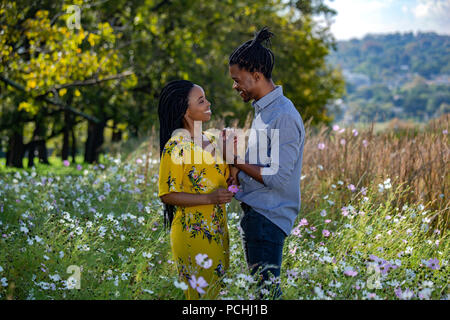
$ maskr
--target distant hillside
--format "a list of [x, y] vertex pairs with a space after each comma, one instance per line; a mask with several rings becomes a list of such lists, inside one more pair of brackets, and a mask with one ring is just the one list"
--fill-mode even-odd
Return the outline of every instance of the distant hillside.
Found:
[[362, 121], [384, 121], [395, 117], [407, 119], [425, 120], [450, 112], [450, 36], [433, 33], [403, 33], [380, 35], [368, 35], [362, 39], [357, 39], [337, 42], [337, 52], [332, 52], [328, 58], [328, 63], [341, 66], [346, 82], [347, 94], [344, 98], [339, 108], [341, 112], [335, 111], [335, 120], [347, 122]]
[[426, 79], [433, 79], [440, 75], [446, 75], [450, 74], [450, 36], [433, 33], [419, 33], [415, 35], [412, 33], [394, 33], [396, 34], [374, 35], [368, 35], [362, 39], [355, 39], [347, 41], [339, 41], [337, 47], [337, 52], [333, 52], [329, 57], [329, 62], [333, 64], [339, 64], [344, 70], [348, 70], [352, 73], [363, 74], [369, 77], [371, 81], [382, 82], [388, 79], [396, 79], [400, 77], [407, 77], [408, 74], [417, 74]]

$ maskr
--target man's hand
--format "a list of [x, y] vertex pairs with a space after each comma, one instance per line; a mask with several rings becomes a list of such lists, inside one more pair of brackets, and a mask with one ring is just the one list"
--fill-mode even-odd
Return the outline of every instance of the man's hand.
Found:
[[238, 186], [240, 185], [238, 177], [239, 169], [233, 166], [229, 166], [230, 170], [230, 176], [227, 180], [227, 184], [228, 186], [232, 185], [236, 185]]

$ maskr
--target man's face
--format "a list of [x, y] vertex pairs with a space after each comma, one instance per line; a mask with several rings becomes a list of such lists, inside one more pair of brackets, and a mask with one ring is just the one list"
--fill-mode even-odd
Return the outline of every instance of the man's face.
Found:
[[244, 102], [248, 102], [255, 99], [255, 94], [257, 87], [257, 78], [255, 77], [255, 73], [248, 72], [247, 70], [242, 69], [241, 70], [237, 64], [229, 66], [229, 70], [230, 76], [234, 81], [232, 88], [236, 90], [240, 95]]

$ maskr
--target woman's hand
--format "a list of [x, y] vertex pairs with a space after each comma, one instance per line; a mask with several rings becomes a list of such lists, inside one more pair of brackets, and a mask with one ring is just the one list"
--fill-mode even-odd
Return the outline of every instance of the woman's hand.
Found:
[[234, 195], [235, 194], [231, 192], [226, 189], [222, 188], [220, 188], [209, 194], [208, 195], [210, 200], [212, 204], [223, 204], [231, 202], [232, 199]]

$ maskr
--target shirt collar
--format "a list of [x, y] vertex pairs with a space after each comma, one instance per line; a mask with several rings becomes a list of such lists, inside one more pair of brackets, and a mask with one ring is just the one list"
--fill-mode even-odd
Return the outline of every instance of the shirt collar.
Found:
[[274, 100], [283, 95], [282, 85], [277, 85], [274, 90], [273, 90], [258, 100], [257, 101], [253, 101], [252, 104], [255, 109], [256, 113], [260, 112], [274, 101]]

